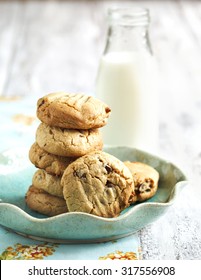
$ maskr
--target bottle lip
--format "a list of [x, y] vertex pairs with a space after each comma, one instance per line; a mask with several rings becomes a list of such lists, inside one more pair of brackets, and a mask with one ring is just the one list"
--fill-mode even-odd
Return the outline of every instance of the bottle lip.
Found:
[[109, 23], [112, 24], [122, 25], [129, 26], [148, 26], [150, 22], [150, 16], [149, 9], [140, 7], [129, 7], [125, 8], [117, 7], [113, 7], [108, 9], [108, 15]]

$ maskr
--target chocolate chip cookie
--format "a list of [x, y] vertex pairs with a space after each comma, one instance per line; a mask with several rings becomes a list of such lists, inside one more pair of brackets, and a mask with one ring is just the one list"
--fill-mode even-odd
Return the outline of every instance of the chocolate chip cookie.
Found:
[[115, 217], [119, 215], [121, 211], [129, 206], [129, 200], [131, 195], [134, 191], [134, 184], [132, 176], [127, 167], [119, 160], [113, 156], [104, 152], [96, 151], [79, 158], [68, 166], [62, 177], [61, 183], [63, 187], [63, 192], [67, 205], [68, 210], [71, 212], [84, 212], [103, 217]]
[[128, 168], [132, 174], [135, 186], [135, 192], [132, 196], [131, 198], [131, 202], [133, 203], [137, 201], [144, 201], [152, 197], [153, 197], [157, 190], [158, 186], [159, 177], [159, 173], [152, 167], [146, 164], [139, 162], [133, 162], [127, 161], [123, 163], [128, 167]]
[[42, 214], [49, 216], [53, 216], [64, 213], [68, 212], [65, 200], [62, 198], [51, 195], [41, 189], [39, 189], [33, 186], [31, 186], [28, 190], [25, 197], [26, 202], [29, 208]]
[[77, 129], [85, 129], [98, 128], [104, 126], [107, 122], [111, 109], [101, 101], [93, 97], [82, 94], [72, 94], [61, 92], [49, 94], [39, 99], [37, 103], [37, 117], [43, 122], [51, 126], [56, 126], [64, 128]]
[[40, 147], [49, 153], [56, 155], [68, 157], [79, 157], [84, 155], [92, 151], [97, 150], [101, 150], [103, 146], [103, 142], [99, 129], [84, 130], [64, 129], [65, 128], [52, 127], [46, 124], [41, 123], [37, 129], [36, 134], [36, 141]]
[[52, 195], [63, 198], [63, 188], [61, 185], [61, 177], [51, 175], [41, 169], [38, 169], [34, 174], [32, 180], [32, 184], [33, 186], [43, 190]]
[[68, 165], [76, 159], [77, 158], [67, 157], [57, 156], [49, 153], [47, 152], [43, 149], [35, 142], [31, 147], [29, 153], [29, 158], [32, 163], [38, 168], [43, 169], [48, 173], [54, 175], [61, 176]]

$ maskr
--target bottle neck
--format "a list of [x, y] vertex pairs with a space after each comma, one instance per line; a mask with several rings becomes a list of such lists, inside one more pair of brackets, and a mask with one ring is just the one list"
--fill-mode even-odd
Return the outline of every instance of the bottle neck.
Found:
[[116, 52], [123, 51], [130, 51], [128, 52], [137, 51], [147, 51], [152, 54], [149, 38], [148, 28], [142, 27], [143, 26], [138, 27], [122, 26], [110, 26], [108, 29], [107, 39], [106, 46], [104, 52], [105, 53], [116, 51]]
[[148, 10], [144, 9], [113, 9], [109, 10], [108, 14], [109, 28], [108, 27], [107, 41], [104, 53], [112, 52], [129, 51], [129, 52], [136, 51], [147, 51], [152, 54], [151, 46], [150, 45], [148, 28], [149, 26], [149, 14]]

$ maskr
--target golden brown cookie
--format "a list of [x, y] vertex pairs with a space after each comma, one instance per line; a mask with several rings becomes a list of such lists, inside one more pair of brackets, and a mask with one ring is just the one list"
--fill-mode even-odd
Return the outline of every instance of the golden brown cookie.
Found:
[[109, 154], [100, 151], [96, 151], [79, 158], [68, 166], [62, 177], [61, 183], [63, 187], [63, 192], [69, 212], [84, 212], [103, 217], [115, 217], [119, 215], [122, 210], [129, 206], [129, 199], [134, 190], [134, 184], [132, 176], [128, 169], [120, 160]]
[[32, 184], [33, 186], [43, 190], [52, 195], [63, 198], [63, 188], [61, 185], [61, 177], [56, 176], [48, 174], [48, 173], [41, 169], [38, 169], [34, 174], [32, 180]]
[[128, 167], [128, 168], [132, 174], [135, 186], [135, 194], [132, 196], [131, 201], [133, 203], [137, 201], [143, 201], [148, 199], [152, 197], [156, 193], [158, 186], [159, 177], [159, 173], [152, 167], [146, 164], [139, 162], [133, 162], [127, 161], [123, 163]]
[[52, 127], [46, 124], [41, 123], [38, 128], [36, 134], [36, 141], [40, 147], [49, 153], [61, 156], [72, 157], [79, 157], [84, 155], [92, 151], [97, 150], [101, 150], [103, 146], [102, 138], [100, 133], [98, 129], [85, 130], [63, 129], [65, 128]]
[[76, 159], [77, 158], [67, 157], [57, 156], [49, 153], [44, 150], [35, 142], [31, 147], [29, 153], [29, 158], [30, 160], [37, 168], [44, 169], [47, 173], [59, 176], [61, 176], [68, 165]]
[[53, 216], [68, 212], [67, 211], [66, 201], [62, 198], [57, 197], [49, 194], [43, 190], [37, 188], [33, 186], [31, 186], [28, 190], [25, 197], [26, 202], [29, 208], [42, 214], [49, 216]]
[[82, 94], [72, 94], [61, 92], [49, 94], [39, 99], [37, 103], [37, 117], [43, 122], [51, 126], [56, 126], [64, 128], [77, 129], [85, 129], [98, 128], [104, 126], [107, 122], [111, 109], [101, 101], [93, 97]]

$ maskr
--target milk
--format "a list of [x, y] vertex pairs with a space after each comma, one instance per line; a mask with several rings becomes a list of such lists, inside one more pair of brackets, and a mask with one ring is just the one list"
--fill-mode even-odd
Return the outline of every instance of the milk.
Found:
[[104, 142], [107, 145], [124, 146], [130, 146], [152, 152], [157, 151], [158, 129], [158, 108], [157, 83], [157, 71], [154, 59], [148, 52], [144, 51], [140, 52], [111, 52], [104, 55], [101, 60], [97, 79], [96, 90], [96, 96], [110, 106], [111, 110], [111, 114], [109, 118], [108, 123], [102, 130]]

